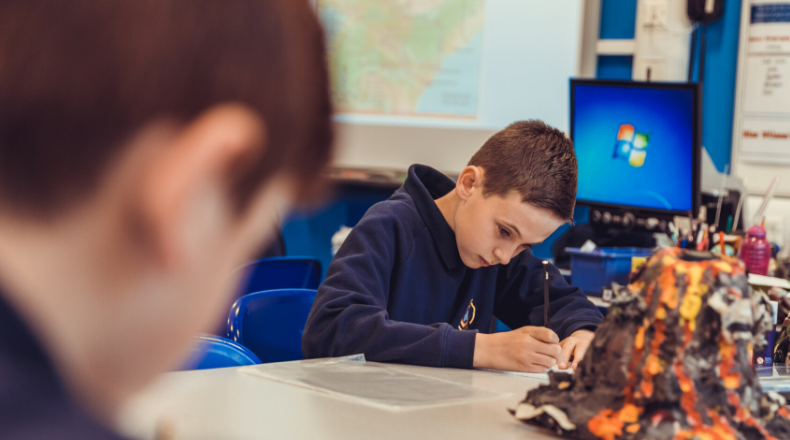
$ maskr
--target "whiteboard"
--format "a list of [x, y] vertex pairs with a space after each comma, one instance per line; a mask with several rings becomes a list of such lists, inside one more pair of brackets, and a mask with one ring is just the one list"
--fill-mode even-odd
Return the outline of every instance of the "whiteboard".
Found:
[[[342, 113], [336, 117], [337, 149], [334, 165], [344, 167], [397, 169], [404, 170], [414, 163], [426, 164], [448, 173], [456, 173], [463, 169], [470, 158], [491, 135], [514, 121], [526, 119], [539, 119], [567, 133], [569, 129], [569, 78], [594, 74], [594, 50], [581, 50], [596, 44], [601, 1], [569, 0], [538, 1], [534, 0], [485, 0], [485, 18], [482, 36], [482, 50], [479, 85], [479, 102], [475, 119], [456, 121], [446, 119], [406, 118], [398, 116], [355, 118]], [[593, 21], [596, 26], [584, 28], [583, 23]], [[591, 64], [588, 53], [593, 55]]]
[[742, 6], [735, 108], [734, 112], [732, 161], [734, 174], [746, 181], [747, 188], [751, 194], [763, 194], [776, 174], [784, 177], [776, 194], [782, 196], [790, 196], [790, 0], [744, 0]]

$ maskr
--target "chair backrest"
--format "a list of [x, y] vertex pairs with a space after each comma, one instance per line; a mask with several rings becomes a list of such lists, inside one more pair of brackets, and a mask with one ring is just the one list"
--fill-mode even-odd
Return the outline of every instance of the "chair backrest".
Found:
[[228, 339], [213, 335], [203, 334], [195, 337], [195, 343], [188, 359], [178, 370], [194, 370], [240, 366], [253, 365], [261, 363], [260, 359], [248, 349], [241, 345]]
[[289, 256], [287, 257], [276, 257], [264, 258], [245, 265], [236, 270], [244, 271], [236, 294], [237, 298], [247, 294], [266, 290], [283, 289], [317, 289], [320, 281], [322, 270], [320, 261], [314, 258], [308, 257]]
[[227, 324], [227, 337], [251, 350], [264, 363], [304, 359], [301, 349], [302, 334], [309, 313], [316, 295], [316, 289], [279, 289], [252, 293], [239, 298], [230, 309]]

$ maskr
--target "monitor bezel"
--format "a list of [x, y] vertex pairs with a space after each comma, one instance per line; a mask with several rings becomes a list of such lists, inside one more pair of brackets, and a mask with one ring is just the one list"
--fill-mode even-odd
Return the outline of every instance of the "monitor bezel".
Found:
[[[701, 137], [702, 133], [701, 126], [702, 121], [701, 88], [699, 83], [663, 82], [655, 82], [620, 80], [588, 79], [570, 78], [570, 102], [569, 129], [571, 139], [574, 143], [574, 149], [576, 148], [574, 132], [575, 122], [575, 89], [577, 85], [602, 86], [629, 88], [654, 89], [687, 90], [693, 92], [693, 123], [692, 130], [693, 134], [692, 153], [692, 195], [691, 210], [694, 217], [698, 215], [701, 198], [701, 154], [702, 142]], [[608, 203], [581, 199], [577, 198], [576, 203], [582, 205], [622, 210], [639, 214], [665, 216], [688, 215], [688, 210], [670, 210]]]

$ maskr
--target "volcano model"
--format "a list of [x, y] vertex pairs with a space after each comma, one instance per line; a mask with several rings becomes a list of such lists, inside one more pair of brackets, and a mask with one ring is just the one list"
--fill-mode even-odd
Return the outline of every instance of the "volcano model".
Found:
[[555, 430], [558, 434], [579, 439], [629, 440], [650, 439], [663, 440], [790, 439], [790, 415], [783, 397], [775, 393], [763, 393], [751, 362], [751, 353], [766, 344], [765, 335], [772, 325], [772, 312], [765, 295], [750, 292], [743, 264], [732, 258], [718, 259], [707, 253], [688, 252], [677, 249], [664, 249], [655, 253], [627, 287], [615, 286], [616, 298], [578, 369], [574, 374], [550, 372], [550, 383], [530, 391], [513, 415], [522, 421]]

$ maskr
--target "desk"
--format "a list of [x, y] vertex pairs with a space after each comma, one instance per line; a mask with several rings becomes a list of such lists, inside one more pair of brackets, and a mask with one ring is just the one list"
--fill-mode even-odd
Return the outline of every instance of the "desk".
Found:
[[243, 373], [234, 368], [167, 373], [125, 407], [119, 418], [120, 430], [133, 438], [154, 439], [157, 424], [163, 420], [172, 428], [172, 440], [191, 439], [340, 439], [345, 440], [398, 439], [520, 439], [556, 439], [550, 433], [519, 423], [506, 411], [525, 398], [526, 391], [544, 383], [539, 380], [500, 373], [474, 370], [444, 369], [388, 364], [392, 368], [508, 394], [501, 398], [451, 406], [395, 412], [357, 404], [314, 391]]

